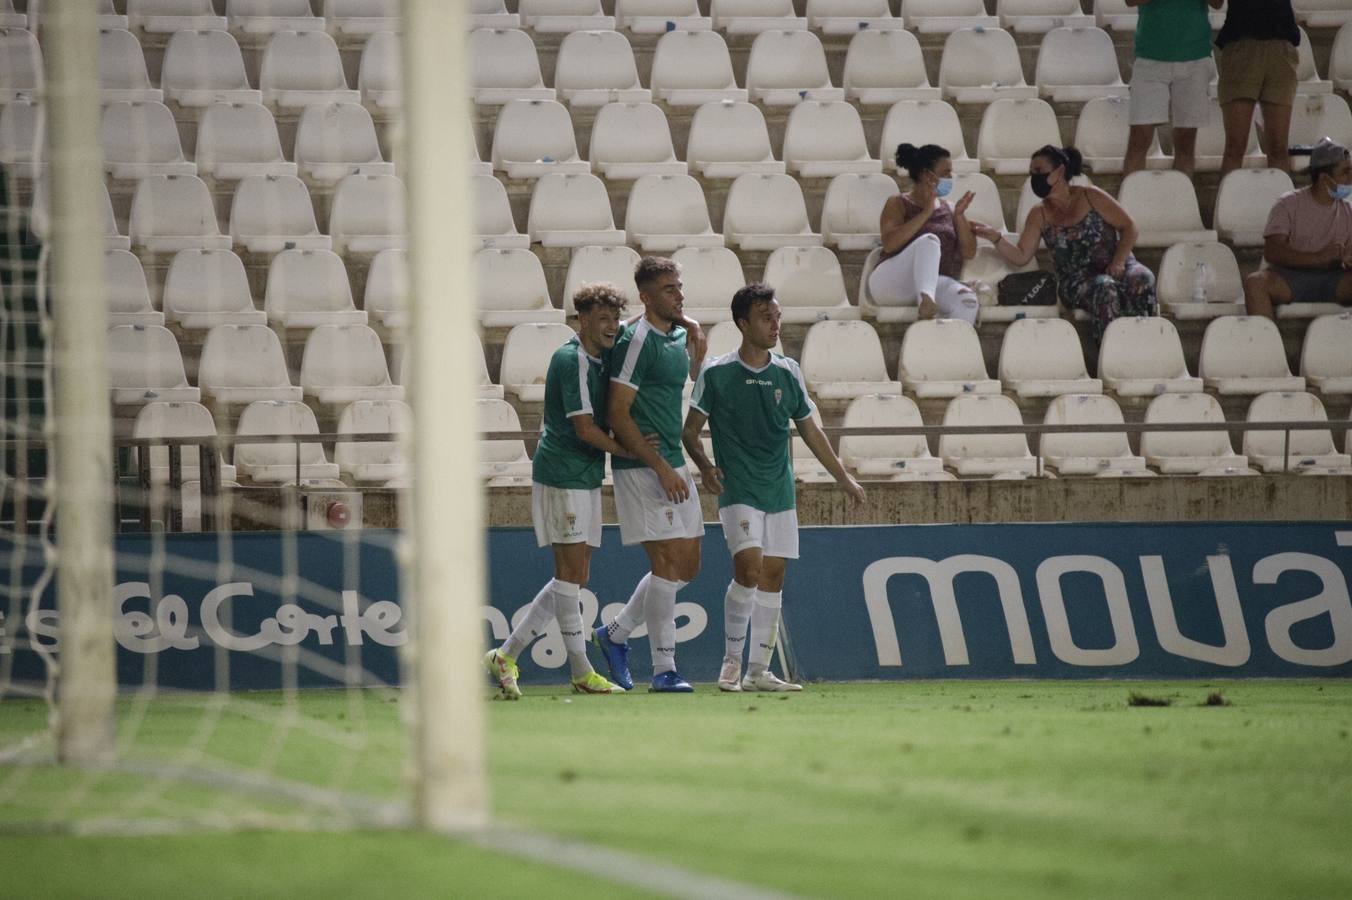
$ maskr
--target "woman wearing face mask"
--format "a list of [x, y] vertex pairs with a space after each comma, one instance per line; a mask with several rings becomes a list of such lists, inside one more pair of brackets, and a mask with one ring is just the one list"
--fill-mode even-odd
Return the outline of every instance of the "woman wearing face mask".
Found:
[[910, 191], [888, 198], [881, 215], [882, 258], [870, 275], [867, 287], [876, 304], [891, 306], [918, 306], [919, 319], [958, 318], [975, 324], [979, 303], [973, 291], [959, 281], [964, 261], [975, 254], [976, 244], [972, 226], [966, 221], [965, 212], [975, 196], [967, 191], [952, 208], [944, 198], [952, 189], [952, 165], [948, 151], [936, 145], [915, 146], [905, 142], [896, 149], [897, 166], [906, 170], [912, 182]]
[[1042, 201], [1031, 210], [1016, 245], [1006, 240], [998, 230], [979, 224], [973, 226], [978, 236], [991, 241], [1004, 260], [1018, 267], [1032, 259], [1041, 239], [1051, 251], [1060, 299], [1065, 306], [1086, 311], [1091, 316], [1093, 341], [1096, 347], [1109, 323], [1117, 317], [1158, 315], [1154, 274], [1135, 260], [1131, 252], [1137, 238], [1137, 228], [1129, 215], [1109, 194], [1093, 186], [1072, 185], [1070, 180], [1082, 172], [1081, 153], [1073, 147], [1062, 148], [1046, 145], [1032, 155], [1030, 167], [1031, 188]]

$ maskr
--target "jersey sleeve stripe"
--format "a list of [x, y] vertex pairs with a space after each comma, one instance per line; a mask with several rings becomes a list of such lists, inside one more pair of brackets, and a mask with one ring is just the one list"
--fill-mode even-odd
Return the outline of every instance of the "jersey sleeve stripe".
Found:
[[637, 385], [633, 384], [634, 373], [649, 331], [649, 327], [645, 319], [641, 319], [637, 325], [626, 350], [622, 365], [619, 371], [612, 376], [612, 380], [624, 384], [637, 390]]
[[576, 360], [580, 405], [578, 410], [568, 413], [569, 417], [573, 415], [582, 414], [594, 415], [588, 383], [589, 362], [584, 348], [579, 341], [576, 351]]

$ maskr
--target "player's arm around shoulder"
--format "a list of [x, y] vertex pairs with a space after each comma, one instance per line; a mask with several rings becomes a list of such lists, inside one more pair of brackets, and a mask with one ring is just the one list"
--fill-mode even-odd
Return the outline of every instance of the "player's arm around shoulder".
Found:
[[864, 488], [846, 470], [843, 464], [830, 445], [829, 440], [812, 416], [808, 414], [805, 418], [794, 420], [801, 438], [817, 460], [830, 472], [839, 488], [848, 495], [853, 505], [861, 504], [865, 497]]

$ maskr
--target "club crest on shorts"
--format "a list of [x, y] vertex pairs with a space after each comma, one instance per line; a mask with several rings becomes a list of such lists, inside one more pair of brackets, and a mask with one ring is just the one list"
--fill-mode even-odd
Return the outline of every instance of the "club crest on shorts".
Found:
[[665, 511], [665, 516], [669, 526], [674, 524], [674, 510], [668, 507]]
[[738, 524], [745, 536], [749, 537], [750, 522], [746, 519], [741, 519]]
[[781, 402], [783, 394], [783, 390], [777, 387], [774, 392], [774, 397], [776, 405], [779, 405]]
[[577, 516], [575, 513], [566, 513], [565, 518], [568, 531], [572, 532], [576, 530]]

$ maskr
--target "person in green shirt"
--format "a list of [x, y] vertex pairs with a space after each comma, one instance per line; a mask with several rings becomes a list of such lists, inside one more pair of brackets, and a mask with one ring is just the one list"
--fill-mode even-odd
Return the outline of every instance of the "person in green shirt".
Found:
[[1173, 168], [1192, 176], [1194, 170], [1197, 129], [1206, 123], [1210, 110], [1209, 89], [1211, 74], [1211, 31], [1207, 8], [1219, 9], [1225, 0], [1126, 0], [1127, 5], [1140, 8], [1135, 40], [1135, 54], [1130, 85], [1129, 118], [1130, 130], [1123, 172], [1129, 174], [1144, 168], [1156, 126], [1171, 123], [1174, 149]]
[[[783, 681], [768, 670], [777, 635], [787, 559], [798, 559], [798, 528], [789, 428], [792, 419], [805, 443], [855, 504], [863, 500], [865, 490], [848, 474], [813, 417], [814, 409], [797, 362], [771, 351], [779, 339], [781, 312], [772, 287], [758, 282], [739, 289], [731, 301], [732, 316], [743, 337], [739, 350], [709, 361], [699, 373], [681, 437], [686, 450], [700, 472], [704, 487], [719, 494], [720, 519], [735, 569], [725, 597], [725, 656], [717, 684], [724, 691], [799, 691], [802, 686]], [[700, 436], [707, 420], [710, 427], [715, 463], [705, 453]], [[743, 654], [750, 626], [751, 647], [746, 675], [742, 677]]]

